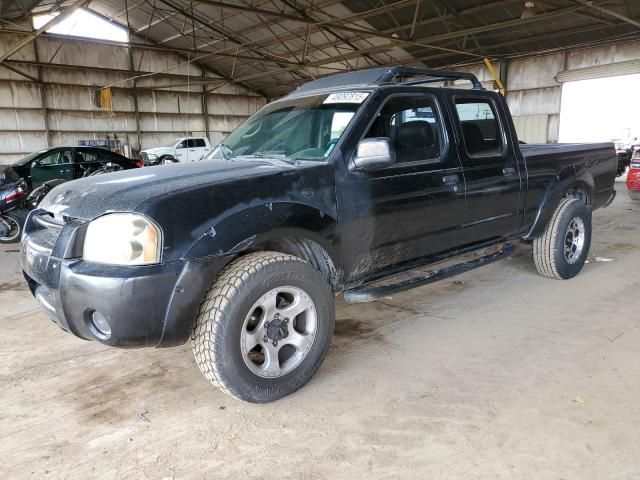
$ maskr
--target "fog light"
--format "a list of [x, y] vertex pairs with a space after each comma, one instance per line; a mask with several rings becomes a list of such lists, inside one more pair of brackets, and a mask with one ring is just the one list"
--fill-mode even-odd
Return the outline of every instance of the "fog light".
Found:
[[92, 324], [98, 333], [106, 338], [109, 338], [111, 334], [111, 328], [107, 320], [104, 315], [97, 311], [94, 311], [91, 317]]

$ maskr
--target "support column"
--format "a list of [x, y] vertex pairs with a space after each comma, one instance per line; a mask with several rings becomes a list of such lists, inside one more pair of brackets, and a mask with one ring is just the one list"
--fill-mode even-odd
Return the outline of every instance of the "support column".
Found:
[[[137, 90], [137, 81], [135, 78], [132, 80], [133, 84], [132, 90], [133, 96], [134, 107], [136, 126], [136, 132], [139, 151], [142, 150], [140, 120], [138, 99]], [[133, 55], [133, 49], [131, 43], [132, 32], [129, 20], [128, 1], [125, 0], [125, 6], [127, 27], [128, 39], [127, 45], [130, 71], [135, 75], [136, 70]]]
[[34, 55], [35, 61], [39, 64], [37, 68], [37, 73], [38, 87], [40, 92], [40, 96], [45, 129], [46, 143], [46, 147], [51, 147], [51, 143], [50, 126], [48, 114], [46, 89], [43, 80], [43, 69], [40, 65], [40, 61], [37, 37], [33, 43]]
[[502, 60], [501, 60], [500, 64], [499, 73], [499, 77], [504, 87], [505, 91], [505, 98], [508, 93], [508, 71], [509, 61], [506, 59]]
[[[208, 106], [208, 96], [206, 83], [203, 83], [202, 88], [202, 93], [201, 97], [202, 101], [202, 110], [204, 119], [205, 131], [207, 137], [211, 142], [210, 133], [209, 121]], [[206, 73], [203, 69], [202, 73], [202, 77], [206, 79]]]

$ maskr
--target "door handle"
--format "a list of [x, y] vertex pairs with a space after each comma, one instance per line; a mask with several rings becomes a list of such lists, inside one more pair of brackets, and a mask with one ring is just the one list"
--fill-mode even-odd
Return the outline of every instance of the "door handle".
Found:
[[516, 171], [515, 168], [511, 167], [507, 167], [503, 168], [503, 174], [506, 175], [515, 175]]
[[455, 185], [459, 183], [459, 179], [458, 175], [454, 174], [455, 175], [447, 175], [442, 178], [444, 184], [449, 185]]

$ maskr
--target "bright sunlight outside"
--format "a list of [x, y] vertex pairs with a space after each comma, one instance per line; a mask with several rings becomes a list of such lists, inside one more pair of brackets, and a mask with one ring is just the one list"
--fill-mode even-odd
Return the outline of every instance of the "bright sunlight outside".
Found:
[[640, 138], [640, 74], [634, 74], [615, 77], [569, 82], [563, 85], [561, 107], [559, 142], [589, 142], [612, 141], [623, 144], [636, 137]]
[[[79, 9], [73, 13], [67, 18], [46, 32], [50, 33], [80, 37], [126, 42], [128, 39], [127, 31], [123, 28], [107, 21], [97, 15], [85, 10]], [[56, 15], [38, 15], [33, 17], [34, 28], [38, 29], [43, 26]]]

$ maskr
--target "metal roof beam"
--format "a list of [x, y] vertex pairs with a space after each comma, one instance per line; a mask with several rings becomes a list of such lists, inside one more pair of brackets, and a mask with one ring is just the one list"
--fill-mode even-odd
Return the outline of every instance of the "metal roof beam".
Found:
[[[577, 6], [568, 7], [537, 15], [533, 17], [525, 19], [518, 18], [491, 24], [478, 26], [455, 31], [418, 38], [413, 42], [405, 41], [401, 39], [394, 39], [395, 41], [388, 44], [379, 46], [372, 49], [367, 49], [367, 53], [381, 53], [398, 47], [407, 46], [424, 46], [430, 48], [425, 43], [429, 44], [479, 33], [513, 27], [518, 27], [565, 15], [572, 14], [585, 8], [582, 4]], [[514, 3], [513, 0], [502, 0], [478, 7], [474, 7], [458, 12], [458, 15], [462, 15], [471, 14], [490, 7], [494, 8], [510, 3]], [[447, 18], [455, 18], [454, 14], [449, 14], [441, 16], [433, 17], [416, 23], [419, 26], [440, 21]], [[388, 36], [401, 31], [412, 28], [412, 23], [397, 28], [393, 28], [382, 31], [381, 34]], [[608, 0], [602, 0], [597, 2], [594, 0], [593, 4], [606, 2]], [[467, 53], [474, 49], [466, 49]], [[316, 48], [326, 47], [323, 45]]]
[[[409, 24], [403, 25], [381, 31], [375, 31], [385, 37], [391, 37], [395, 40], [400, 40], [392, 35], [400, 31], [457, 18], [453, 13], [443, 15], [439, 15], [419, 21], [414, 26], [413, 22]], [[518, 3], [522, 0], [497, 0], [487, 4], [469, 8], [458, 12], [459, 16], [472, 14], [489, 9], [497, 8], [514, 3]], [[378, 14], [378, 8], [373, 10], [356, 14], [357, 19], [367, 18]], [[289, 40], [297, 38], [303, 34], [303, 28], [292, 32], [292, 35], [285, 37], [284, 40]], [[266, 43], [260, 43], [260, 47], [267, 47], [276, 43], [271, 36], [264, 38], [269, 41]], [[336, 46], [332, 44], [327, 43], [317, 46], [312, 46], [317, 49], [323, 49]], [[395, 8], [400, 8], [408, 6], [404, 3], [399, 5], [400, 2], [396, 2]], [[354, 17], [350, 16], [341, 20], [343, 23], [351, 21]]]
[[613, 17], [617, 18], [638, 28], [640, 28], [640, 22], [612, 10], [611, 9], [596, 5], [595, 2], [586, 0], [573, 0], [574, 2], [596, 10]]
[[49, 20], [48, 22], [38, 29], [28, 34], [27, 37], [11, 48], [10, 47], [7, 51], [0, 55], [0, 64], [29, 44], [44, 32], [60, 23], [77, 10], [89, 4], [91, 0], [77, 0], [72, 5], [66, 8], [55, 17]]
[[[422, 38], [417, 42], [405, 42], [401, 40], [397, 40], [397, 45], [391, 42], [385, 45], [368, 48], [333, 57], [331, 57], [307, 63], [306, 66], [311, 67], [320, 67], [341, 60], [345, 60], [355, 58], [365, 53], [378, 53], [395, 48], [403, 44], [412, 43], [416, 43], [427, 48], [439, 49], [449, 52], [449, 57], [451, 53], [460, 53], [459, 51], [438, 46], [430, 45], [426, 45], [420, 42], [429, 42], [446, 40], [456, 38], [460, 36], [503, 28], [546, 20], [558, 16], [574, 12], [585, 7], [581, 6], [576, 6], [535, 16], [530, 19], [516, 19], [479, 27], [475, 27], [455, 32], [440, 34]], [[284, 69], [258, 73], [244, 77], [243, 76], [242, 81], [251, 81], [262, 78], [271, 76], [275, 76], [282, 73], [286, 73], [290, 69]], [[476, 49], [469, 49], [465, 54], [477, 56], [482, 56], [471, 52]], [[522, 39], [521, 41], [528, 41], [528, 39]]]

